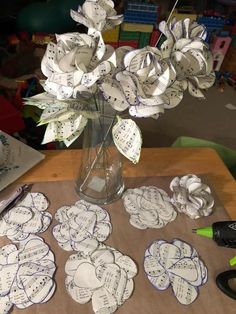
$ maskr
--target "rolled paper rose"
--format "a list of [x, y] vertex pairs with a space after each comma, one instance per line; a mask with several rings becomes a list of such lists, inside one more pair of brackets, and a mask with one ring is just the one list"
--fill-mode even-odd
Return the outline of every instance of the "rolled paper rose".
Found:
[[187, 17], [186, 19], [178, 21], [174, 19], [168, 24], [163, 20], [159, 25], [159, 29], [167, 38], [161, 46], [162, 55], [164, 59], [170, 60], [176, 71], [176, 80], [181, 82], [185, 89], [188, 88], [190, 94], [195, 97], [200, 98], [204, 98], [204, 95], [200, 89], [207, 89], [213, 85], [215, 81], [215, 74], [213, 70], [213, 61], [212, 54], [207, 43], [203, 42], [206, 37], [206, 30], [204, 26], [200, 25], [195, 22], [191, 22]]
[[110, 0], [100, 0], [90, 1], [88, 0], [83, 3], [83, 5], [78, 7], [78, 12], [71, 10], [71, 17], [77, 22], [84, 25], [88, 28], [92, 28], [97, 30], [101, 32], [107, 30], [114, 28], [117, 25], [121, 24], [123, 20], [123, 15], [118, 15], [114, 7], [114, 2]]
[[202, 182], [200, 178], [193, 174], [189, 174], [180, 178], [176, 177], [172, 180], [170, 184], [170, 188], [173, 193], [171, 200], [174, 205], [178, 211], [184, 213], [190, 217], [190, 218], [195, 219], [199, 218], [203, 216], [207, 216], [211, 214], [213, 209], [214, 204], [214, 200], [211, 194], [210, 187]]
[[97, 88], [96, 84], [99, 79], [107, 75], [116, 66], [116, 62], [114, 48], [108, 45], [106, 47], [99, 32], [94, 32], [90, 35], [77, 33], [68, 33], [56, 36], [57, 43], [50, 42], [47, 47], [45, 54], [42, 60], [41, 67], [43, 74], [48, 78], [44, 83], [44, 88], [46, 92], [57, 97], [58, 99], [77, 98], [78, 94], [85, 92], [92, 94], [96, 92]]
[[140, 117], [149, 117], [158, 118], [160, 113], [163, 113], [165, 108], [172, 108], [179, 104], [183, 96], [183, 90], [182, 86], [173, 84], [176, 76], [175, 70], [170, 62], [163, 60], [160, 50], [154, 47], [147, 46], [147, 47], [130, 51], [125, 55], [123, 61], [125, 70], [117, 73], [115, 78], [106, 79], [108, 80], [100, 85], [104, 96], [115, 109], [121, 111], [129, 107], [129, 112], [131, 116]]

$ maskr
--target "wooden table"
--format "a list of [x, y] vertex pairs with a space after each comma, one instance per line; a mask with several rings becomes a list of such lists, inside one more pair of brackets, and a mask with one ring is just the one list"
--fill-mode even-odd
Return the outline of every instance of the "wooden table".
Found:
[[[137, 264], [139, 270], [138, 275], [134, 278], [135, 286], [134, 295], [119, 308], [116, 314], [168, 314], [172, 313], [179, 314], [185, 313], [198, 314], [207, 314], [211, 313], [220, 314], [224, 313], [235, 314], [235, 301], [226, 296], [216, 287], [215, 278], [218, 273], [227, 269], [228, 259], [236, 253], [232, 249], [224, 248], [218, 248], [214, 241], [193, 235], [191, 228], [195, 228], [194, 224], [207, 225], [214, 221], [227, 215], [223, 208], [224, 216], [213, 215], [197, 220], [192, 220], [183, 215], [178, 215], [178, 219], [164, 228], [159, 230], [155, 229], [140, 230], [130, 226], [127, 213], [125, 213], [121, 200], [114, 204], [105, 206], [109, 212], [113, 227], [112, 233], [105, 243], [132, 257]], [[236, 183], [220, 158], [214, 150], [207, 148], [149, 148], [142, 150], [140, 162], [135, 165], [125, 159], [123, 165], [123, 175], [134, 184], [138, 184], [137, 180], [132, 179], [138, 177], [142, 180], [155, 177], [159, 180], [165, 177], [181, 176], [187, 174], [207, 174], [221, 203], [232, 219], [236, 219]], [[143, 254], [150, 242], [156, 239], [164, 239], [169, 242], [173, 237], [182, 239], [195, 247], [208, 267], [208, 282], [200, 290], [200, 297], [189, 306], [182, 306], [173, 296], [171, 290], [160, 292], [153, 288], [147, 279], [143, 269]], [[77, 196], [70, 197], [67, 192], [78, 171], [81, 158], [81, 150], [59, 150], [55, 151], [45, 151], [46, 158], [19, 179], [16, 183], [35, 182], [34, 189], [43, 193], [51, 200], [51, 213], [55, 212], [58, 207], [67, 204], [73, 204]], [[64, 266], [68, 258], [74, 252], [66, 252], [59, 247], [52, 235], [52, 227], [58, 222], [54, 219], [49, 229], [41, 235], [50, 246], [56, 257], [57, 271], [55, 277], [57, 288], [55, 295], [45, 304], [30, 306], [22, 312], [14, 307], [13, 313], [40, 314], [45, 313], [78, 314], [76, 313], [93, 314], [91, 302], [81, 305], [72, 300], [70, 296], [66, 293], [64, 284], [65, 276]], [[53, 181], [57, 186], [56, 193], [46, 187], [50, 183], [46, 181]]]
[[[142, 148], [141, 158], [138, 164], [134, 165], [126, 159], [124, 159], [123, 166], [123, 173], [124, 177], [128, 177], [163, 176], [171, 176], [189, 174], [189, 173], [198, 174], [207, 173], [213, 183], [217, 194], [231, 218], [236, 220], [236, 182], [218, 155], [213, 149], [207, 148]], [[74, 179], [78, 171], [81, 157], [81, 150], [71, 150], [42, 151], [46, 156], [45, 160], [36, 166], [19, 179], [18, 182], [61, 181]]]

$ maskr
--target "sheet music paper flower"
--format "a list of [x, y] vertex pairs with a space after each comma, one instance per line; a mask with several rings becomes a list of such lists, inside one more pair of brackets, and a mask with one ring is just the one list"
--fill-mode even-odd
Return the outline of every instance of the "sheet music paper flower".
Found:
[[[46, 92], [43, 97], [26, 99], [26, 104], [36, 105], [44, 110], [39, 124], [48, 124], [43, 142], [45, 144], [52, 141], [62, 141], [68, 146], [82, 133], [88, 119], [93, 118], [92, 111], [102, 117], [104, 110], [96, 106], [95, 98], [103, 98], [110, 106], [116, 110], [117, 115], [129, 114], [132, 118], [140, 118], [151, 117], [156, 119], [167, 109], [173, 108], [179, 104], [183, 98], [186, 89], [195, 97], [204, 98], [202, 91], [212, 86], [216, 77], [212, 69], [212, 57], [208, 46], [204, 41], [206, 37], [205, 27], [187, 19], [179, 21], [172, 19], [168, 25], [164, 20], [160, 23], [159, 28], [166, 38], [160, 48], [147, 46], [139, 49], [125, 46], [116, 49], [104, 43], [102, 32], [113, 28], [123, 22], [123, 15], [118, 15], [111, 0], [86, 0], [83, 5], [78, 7], [78, 11], [71, 10], [71, 18], [88, 28], [87, 34], [76, 32], [56, 35], [56, 43], [49, 43], [45, 54], [42, 60], [42, 71], [46, 78], [43, 86]], [[138, 162], [137, 152], [141, 150], [142, 141], [138, 140], [128, 151], [120, 145], [121, 141], [115, 141], [118, 150], [134, 163]], [[113, 127], [117, 131], [113, 134], [121, 134], [123, 125], [119, 119], [112, 119]], [[86, 98], [88, 108], [90, 103], [95, 103], [94, 109], [78, 109], [82, 103]], [[77, 110], [72, 109], [70, 105], [73, 100], [77, 101]], [[140, 132], [137, 125], [134, 133]]]
[[192, 219], [196, 219], [201, 217], [208, 216], [212, 213], [214, 204], [214, 199], [212, 195], [210, 187], [206, 184], [202, 182], [201, 178], [193, 174], [189, 174], [182, 177], [176, 177], [172, 180], [170, 184], [170, 188], [173, 193], [171, 200], [173, 204], [177, 209], [180, 213], [184, 213]]
[[199, 98], [205, 98], [201, 90], [202, 89], [207, 89], [213, 85], [215, 80], [215, 74], [213, 71], [213, 62], [212, 55], [209, 49], [208, 44], [204, 42], [206, 35], [206, 30], [203, 25], [199, 25], [195, 22], [191, 22], [189, 18], [183, 20], [177, 21], [173, 18], [169, 25], [163, 20], [159, 25], [159, 29], [167, 38], [161, 46], [162, 55], [164, 59], [170, 60], [176, 72], [176, 85], [182, 84], [183, 89], [187, 89], [192, 96]]
[[93, 28], [99, 31], [103, 31], [111, 29], [115, 26], [121, 24], [123, 20], [123, 15], [116, 15], [116, 10], [114, 9], [114, 5], [113, 1], [109, 0], [88, 0], [83, 3], [83, 5], [78, 7], [78, 12], [71, 10], [71, 17], [77, 22], [84, 25], [89, 28]]

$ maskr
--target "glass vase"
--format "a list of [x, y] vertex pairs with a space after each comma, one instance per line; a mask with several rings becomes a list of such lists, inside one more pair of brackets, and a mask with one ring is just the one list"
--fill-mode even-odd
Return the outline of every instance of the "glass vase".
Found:
[[101, 105], [101, 101], [98, 109], [101, 114], [98, 118], [89, 119], [84, 131], [83, 138], [82, 157], [80, 170], [76, 180], [76, 190], [81, 198], [91, 203], [98, 204], [109, 204], [120, 198], [121, 195], [124, 189], [124, 183], [122, 175], [122, 161], [120, 152], [116, 148], [112, 138], [112, 127], [116, 120], [115, 111], [110, 106], [110, 105], [103, 100]]

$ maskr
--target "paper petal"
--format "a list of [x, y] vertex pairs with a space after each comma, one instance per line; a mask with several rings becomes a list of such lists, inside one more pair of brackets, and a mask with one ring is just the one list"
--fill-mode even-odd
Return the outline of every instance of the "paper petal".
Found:
[[123, 119], [119, 118], [117, 123], [114, 126], [112, 130], [113, 139], [116, 146], [119, 151], [126, 157], [134, 163], [136, 163], [139, 161], [142, 143], [141, 133], [140, 130], [134, 121], [130, 119]]

